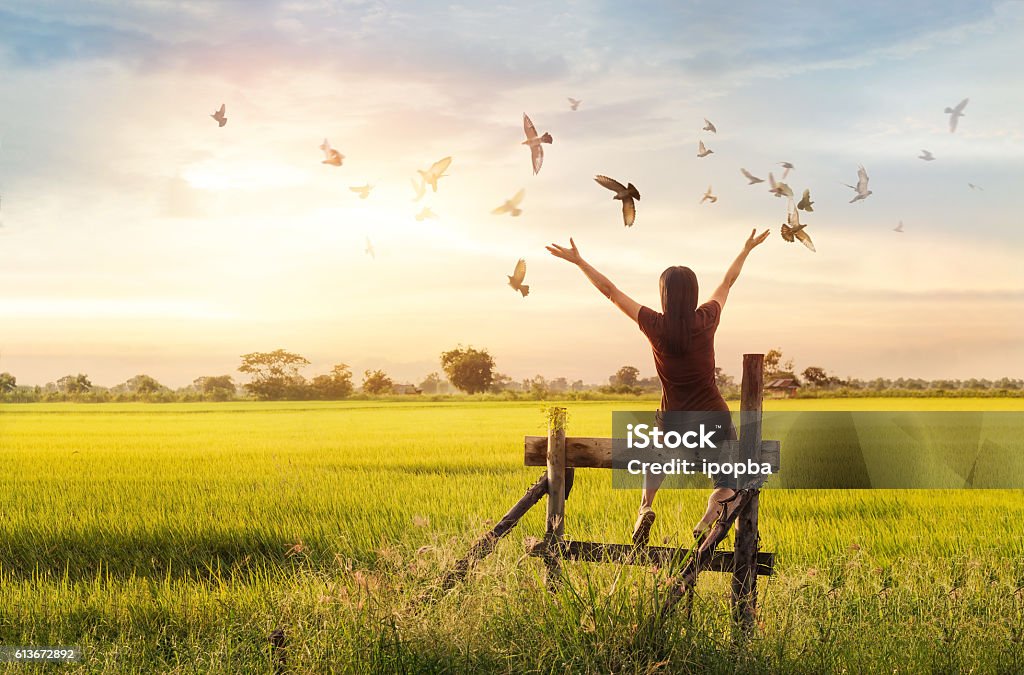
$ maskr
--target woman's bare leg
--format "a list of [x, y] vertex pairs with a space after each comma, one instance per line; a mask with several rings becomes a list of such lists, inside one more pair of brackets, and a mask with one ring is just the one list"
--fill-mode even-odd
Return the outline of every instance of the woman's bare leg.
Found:
[[653, 475], [644, 473], [644, 484], [638, 516], [635, 524], [632, 537], [633, 545], [639, 547], [646, 547], [648, 544], [650, 531], [655, 519], [655, 513], [653, 509], [653, 502], [657, 492], [664, 479], [664, 475]]

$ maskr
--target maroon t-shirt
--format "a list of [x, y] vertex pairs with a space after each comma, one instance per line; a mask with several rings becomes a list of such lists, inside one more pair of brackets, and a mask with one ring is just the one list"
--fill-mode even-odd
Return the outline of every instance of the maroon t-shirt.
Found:
[[651, 343], [657, 373], [661, 381], [663, 390], [661, 411], [727, 411], [728, 407], [717, 387], [715, 376], [714, 338], [721, 314], [721, 307], [717, 301], [711, 300], [697, 308], [688, 349], [682, 355], [667, 354], [661, 349], [664, 330], [664, 315], [645, 306], [640, 307], [638, 318], [639, 327]]

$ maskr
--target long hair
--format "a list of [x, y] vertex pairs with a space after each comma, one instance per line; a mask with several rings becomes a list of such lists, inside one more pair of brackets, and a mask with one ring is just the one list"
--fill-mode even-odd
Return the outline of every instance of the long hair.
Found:
[[675, 266], [665, 269], [660, 278], [660, 294], [663, 314], [665, 318], [664, 329], [663, 350], [669, 353], [682, 354], [688, 350], [694, 323], [698, 292], [698, 282], [695, 274], [690, 268], [683, 266]]

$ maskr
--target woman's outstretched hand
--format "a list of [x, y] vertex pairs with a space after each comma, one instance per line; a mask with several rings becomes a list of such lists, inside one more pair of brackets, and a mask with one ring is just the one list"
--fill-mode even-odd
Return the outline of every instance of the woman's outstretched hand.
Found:
[[766, 229], [762, 234], [756, 236], [756, 228], [752, 230], [751, 234], [744, 245], [744, 251], [749, 253], [751, 251], [766, 240], [770, 233], [770, 230]]
[[556, 257], [563, 259], [578, 266], [583, 260], [572, 238], [570, 238], [570, 247], [567, 248], [553, 243], [545, 248]]

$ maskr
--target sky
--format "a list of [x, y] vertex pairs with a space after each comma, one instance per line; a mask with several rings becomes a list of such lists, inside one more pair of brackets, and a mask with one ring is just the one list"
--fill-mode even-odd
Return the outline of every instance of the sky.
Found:
[[[751, 255], [727, 303], [716, 339], [717, 365], [738, 376], [743, 353], [779, 348], [801, 368], [818, 365], [842, 377], [1024, 377], [1024, 231], [1020, 218], [1024, 177], [1023, 2], [734, 3], [612, 2], [423, 3], [409, 2], [90, 2], [10, 0], [0, 8], [0, 370], [37, 385], [80, 371], [107, 387], [144, 372], [173, 387], [201, 376], [236, 372], [242, 353], [283, 348], [309, 358], [308, 377], [345, 362], [357, 373], [382, 367], [397, 381], [416, 381], [439, 368], [439, 353], [460, 344], [489, 349], [503, 374], [601, 382], [624, 364], [655, 374], [644, 336], [572, 267], [546, 253], [544, 245], [574, 238], [584, 257], [638, 302], [659, 308], [658, 277], [667, 265], [688, 265], [698, 274], [702, 298], [709, 297], [752, 228], [771, 228], [771, 238]], [[784, 160], [796, 165], [787, 182], [796, 190], [811, 189], [816, 209], [803, 217], [818, 252], [779, 238], [787, 203], [741, 177], [741, 166], [764, 178]], [[592, 179], [595, 173], [634, 183], [641, 193], [635, 227], [623, 228], [619, 203]], [[533, 175], [521, 125], [524, 111], [553, 139], [539, 175]], [[454, 159], [437, 192], [414, 204], [411, 177], [445, 155]], [[520, 218], [489, 213], [522, 187], [526, 193]], [[858, 164], [871, 176], [871, 197], [850, 205]], [[527, 259], [526, 299], [505, 283], [519, 258]], [[971, 99], [954, 134], [943, 111], [967, 96]], [[341, 168], [321, 164], [324, 137], [346, 157]], [[229, 123], [221, 129], [209, 115], [224, 102]], [[440, 217], [419, 222], [413, 216], [425, 205]], [[710, 183], [719, 202], [698, 204]], [[373, 183], [366, 201], [348, 188]], [[698, 139], [715, 153], [696, 158]], [[916, 159], [923, 148], [936, 155], [933, 163]], [[717, 134], [702, 131], [705, 117], [716, 123]]]

